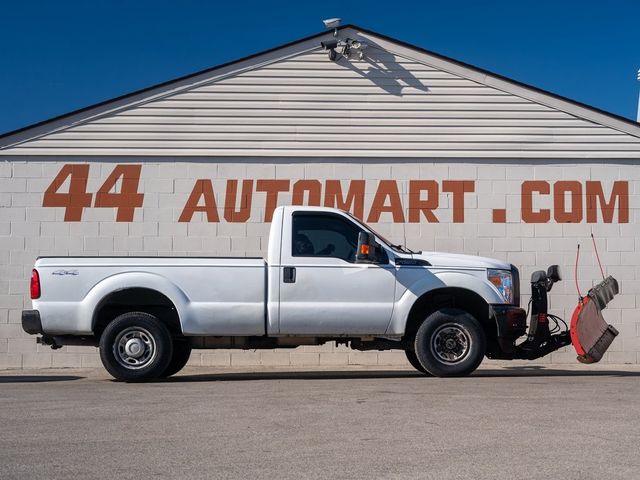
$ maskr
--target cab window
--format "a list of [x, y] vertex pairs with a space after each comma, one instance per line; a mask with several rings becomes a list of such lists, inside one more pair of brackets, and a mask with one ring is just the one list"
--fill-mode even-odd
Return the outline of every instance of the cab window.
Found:
[[337, 215], [323, 214], [295, 213], [293, 217], [292, 228], [292, 257], [327, 257], [338, 258], [354, 264], [355, 262], [359, 230], [355, 225]]

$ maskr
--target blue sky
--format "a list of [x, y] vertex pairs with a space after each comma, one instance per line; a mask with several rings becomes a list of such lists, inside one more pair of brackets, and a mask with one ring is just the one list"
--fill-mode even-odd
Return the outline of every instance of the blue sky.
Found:
[[322, 18], [335, 17], [369, 29], [588, 104], [635, 120], [640, 83], [635, 79], [640, 63], [637, 28], [640, 21], [640, 1], [496, 1], [402, 2], [356, 1], [280, 2], [167, 0], [103, 1], [3, 1], [0, 34], [0, 134], [73, 110], [323, 31]]

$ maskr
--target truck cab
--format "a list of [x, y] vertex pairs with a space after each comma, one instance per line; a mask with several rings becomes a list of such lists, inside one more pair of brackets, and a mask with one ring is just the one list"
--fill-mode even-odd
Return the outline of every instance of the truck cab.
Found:
[[[280, 207], [276, 211], [271, 229], [271, 238], [281, 237], [280, 242], [271, 242], [268, 259], [270, 292], [269, 333], [289, 335], [347, 335], [360, 336], [383, 335], [389, 338], [401, 338], [414, 329], [421, 316], [437, 306], [463, 310], [475, 316], [491, 337], [489, 354], [496, 358], [502, 356], [497, 336], [510, 337], [524, 333], [525, 325], [524, 312], [519, 307], [519, 275], [516, 266], [489, 258], [434, 252], [415, 252], [403, 246], [394, 244], [348, 213], [339, 210], [316, 207]], [[368, 252], [365, 256], [357, 250], [364, 246]], [[370, 244], [360, 242], [363, 232]]]

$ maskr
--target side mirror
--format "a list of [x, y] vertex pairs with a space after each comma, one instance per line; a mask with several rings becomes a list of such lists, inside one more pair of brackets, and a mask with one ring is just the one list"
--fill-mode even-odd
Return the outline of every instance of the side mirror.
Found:
[[561, 279], [560, 267], [557, 265], [552, 265], [548, 267], [547, 273], [547, 277], [554, 283], [560, 281]]
[[368, 262], [372, 262], [376, 261], [376, 246], [374, 237], [370, 232], [360, 231], [358, 237], [358, 243], [356, 255], [356, 263]]

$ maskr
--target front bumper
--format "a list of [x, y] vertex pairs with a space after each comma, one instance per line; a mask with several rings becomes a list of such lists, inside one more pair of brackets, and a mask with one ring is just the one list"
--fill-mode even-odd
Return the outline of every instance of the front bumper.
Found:
[[497, 332], [496, 340], [497, 342], [496, 348], [488, 354], [490, 358], [501, 359], [511, 359], [515, 357], [515, 340], [525, 334], [527, 329], [526, 321], [527, 317], [526, 311], [519, 307], [512, 305], [497, 304], [490, 306], [490, 312], [491, 316], [495, 321]]
[[526, 311], [519, 307], [512, 305], [491, 305], [492, 312], [496, 322], [498, 337], [506, 337], [517, 338], [525, 334], [526, 330]]
[[41, 321], [40, 314], [38, 310], [23, 310], [22, 313], [22, 327], [25, 332], [29, 334], [41, 334], [43, 333]]

